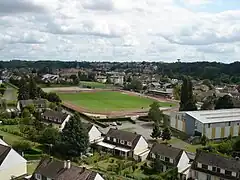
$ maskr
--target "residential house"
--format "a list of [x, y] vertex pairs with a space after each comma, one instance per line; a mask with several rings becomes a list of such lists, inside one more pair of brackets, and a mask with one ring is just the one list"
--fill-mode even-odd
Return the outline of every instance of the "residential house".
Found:
[[0, 179], [3, 180], [9, 180], [13, 178], [20, 177], [27, 174], [27, 161], [13, 149], [6, 143], [1, 139], [0, 140]]
[[30, 105], [34, 105], [36, 108], [41, 110], [46, 108], [47, 106], [47, 100], [43, 99], [30, 99], [26, 100], [19, 100], [17, 104], [17, 109], [20, 111], [26, 107]]
[[107, 77], [106, 76], [102, 76], [98, 75], [100, 76], [96, 76], [96, 81], [102, 83], [106, 83], [107, 79]]
[[51, 158], [44, 158], [46, 159], [42, 159], [34, 172], [31, 178], [31, 180], [104, 180], [99, 173], [89, 170], [84, 167], [79, 167], [71, 164], [71, 161], [62, 161]]
[[110, 128], [103, 141], [96, 144], [101, 150], [113, 153], [114, 155], [127, 157], [132, 158], [138, 161], [142, 161], [146, 159], [148, 155], [149, 151], [148, 144], [144, 137], [143, 136], [136, 133]]
[[83, 125], [87, 130], [89, 138], [90, 145], [91, 144], [96, 143], [102, 141], [103, 139], [101, 131], [94, 125], [90, 123], [83, 123]]
[[43, 120], [47, 121], [48, 122], [59, 124], [59, 129], [62, 130], [65, 126], [66, 122], [68, 122], [71, 116], [71, 115], [58, 111], [50, 110], [48, 109], [44, 111], [41, 116]]
[[207, 152], [202, 151], [198, 151], [198, 152], [192, 165], [190, 175], [192, 179], [201, 180], [240, 180], [240, 162], [239, 158], [235, 159], [233, 159], [214, 154]]
[[162, 161], [163, 165], [162, 168], [162, 172], [164, 172], [177, 166], [180, 179], [187, 179], [191, 167], [190, 160], [187, 154], [184, 150], [173, 147], [163, 144], [155, 143], [152, 147], [150, 152], [149, 155], [149, 159], [152, 160], [156, 158], [158, 158]]

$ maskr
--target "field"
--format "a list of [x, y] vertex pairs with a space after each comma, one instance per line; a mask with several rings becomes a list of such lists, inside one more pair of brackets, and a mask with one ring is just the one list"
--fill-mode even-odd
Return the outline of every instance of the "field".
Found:
[[[64, 102], [66, 104], [71, 104], [78, 107], [84, 112], [101, 113], [117, 112], [136, 111], [138, 112], [145, 111], [149, 108], [149, 106], [154, 100], [143, 96], [135, 95], [132, 94], [119, 91], [84, 91], [80, 92], [74, 93], [69, 92], [63, 93], [59, 93], [59, 94], [61, 98]], [[159, 102], [160, 106], [165, 107], [169, 107], [173, 105], [172, 103], [166, 102]]]

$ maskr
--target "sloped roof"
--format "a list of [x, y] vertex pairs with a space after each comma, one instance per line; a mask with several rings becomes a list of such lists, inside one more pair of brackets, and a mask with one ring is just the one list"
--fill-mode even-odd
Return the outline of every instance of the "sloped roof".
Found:
[[137, 144], [139, 140], [141, 137], [141, 135], [134, 133], [126, 131], [110, 128], [106, 135], [106, 136], [104, 140], [106, 141], [108, 139], [106, 139], [107, 137], [119, 139], [124, 141], [131, 142], [131, 148], [134, 148]]
[[11, 147], [0, 144], [0, 167], [1, 165], [7, 156], [11, 149]]
[[21, 100], [19, 101], [22, 107], [25, 107], [32, 104], [37, 105], [44, 105], [45, 107], [46, 103], [46, 100], [44, 99], [30, 99], [26, 100]]
[[236, 160], [231, 158], [224, 157], [217, 154], [215, 154], [203, 151], [199, 151], [196, 156], [194, 162], [194, 163], [199, 162], [197, 163], [205, 164], [211, 166], [218, 167], [227, 170], [236, 172], [240, 172], [240, 160]]
[[67, 118], [68, 114], [57, 111], [50, 110], [46, 110], [42, 115], [44, 118], [44, 116], [56, 119], [61, 120], [62, 123], [66, 118]]
[[70, 169], [64, 168], [64, 163], [65, 162], [54, 159], [53, 159], [46, 158], [41, 160], [32, 177], [31, 180], [35, 180], [34, 174], [40, 174], [46, 177], [56, 180], [94, 180], [95, 176], [96, 178], [97, 173], [82, 167], [78, 167], [73, 165], [69, 168]]
[[151, 150], [151, 154], [152, 153], [164, 156], [169, 158], [174, 159], [174, 163], [177, 164], [183, 152], [183, 150], [178, 148], [172, 147], [164, 144], [156, 143], [152, 146]]

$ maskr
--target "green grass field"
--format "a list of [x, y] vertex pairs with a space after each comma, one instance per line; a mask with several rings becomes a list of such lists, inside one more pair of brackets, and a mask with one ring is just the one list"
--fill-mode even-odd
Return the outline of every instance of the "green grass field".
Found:
[[[154, 100], [148, 98], [137, 96], [133, 96], [125, 94], [121, 92], [111, 91], [100, 91], [96, 92], [90, 92], [70, 93], [59, 93], [60, 96], [63, 101], [67, 101], [70, 102], [75, 105], [86, 108], [87, 109], [93, 111], [111, 111], [130, 110], [145, 108], [148, 108], [151, 103], [153, 103]], [[173, 105], [173, 104], [166, 102], [159, 102], [160, 106], [165, 107], [167, 107]]]
[[99, 88], [103, 89], [108, 88], [110, 88], [114, 85], [108, 84], [106, 84], [98, 82], [83, 81], [80, 81], [80, 86], [87, 86], [93, 88]]

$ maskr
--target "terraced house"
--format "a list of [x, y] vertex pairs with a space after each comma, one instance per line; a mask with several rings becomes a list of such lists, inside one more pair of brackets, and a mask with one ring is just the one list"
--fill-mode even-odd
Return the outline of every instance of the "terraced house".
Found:
[[204, 135], [209, 139], [221, 139], [226, 138], [231, 135], [233, 137], [237, 137], [240, 133], [240, 108], [235, 108], [237, 109], [229, 109], [213, 110], [195, 111], [183, 112], [173, 113], [171, 116], [170, 123], [171, 127], [172, 127], [179, 130], [184, 132], [189, 135], [193, 136], [196, 135], [200, 135], [198, 136]]
[[176, 168], [178, 169], [179, 177], [181, 179], [187, 179], [189, 174], [190, 168], [191, 167], [190, 160], [187, 154], [184, 150], [173, 147], [163, 144], [155, 143], [152, 147], [150, 152], [149, 155], [149, 159], [152, 160], [157, 158], [161, 161], [163, 165], [161, 171], [164, 172], [175, 167]]
[[42, 159], [34, 172], [30, 180], [104, 180], [101, 175], [96, 172], [89, 170], [84, 167], [78, 167], [71, 164], [71, 161], [61, 161], [50, 158], [44, 158], [46, 159]]
[[235, 159], [226, 158], [219, 155], [206, 152], [202, 151], [199, 151], [196, 156], [191, 168], [191, 172], [190, 176], [194, 179], [199, 180], [240, 180], [240, 162], [239, 158]]
[[147, 158], [149, 151], [148, 144], [144, 137], [143, 136], [136, 133], [115, 129], [111, 128], [105, 136], [103, 141], [96, 144], [100, 150], [110, 152], [114, 154], [114, 155], [121, 156], [128, 158], [132, 158], [136, 160], [137, 161], [143, 161]]

